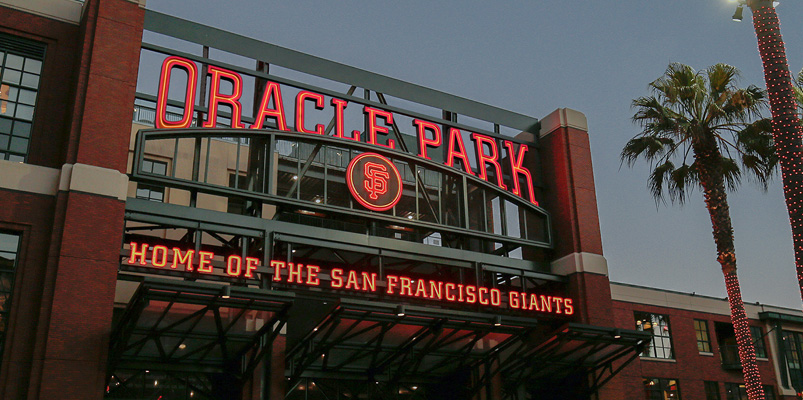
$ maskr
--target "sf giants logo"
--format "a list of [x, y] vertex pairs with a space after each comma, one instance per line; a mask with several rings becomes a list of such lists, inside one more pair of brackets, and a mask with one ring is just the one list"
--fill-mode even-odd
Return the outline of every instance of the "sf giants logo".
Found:
[[400, 175], [395, 165], [390, 160], [376, 153], [363, 153], [351, 160], [346, 172], [347, 185], [355, 200], [363, 206], [374, 211], [385, 211], [395, 206], [401, 197], [402, 189], [402, 183]]
[[379, 196], [387, 193], [388, 189], [388, 180], [390, 176], [387, 169], [384, 165], [371, 162], [366, 162], [363, 167], [365, 176], [364, 187], [368, 192], [370, 200], [377, 200]]

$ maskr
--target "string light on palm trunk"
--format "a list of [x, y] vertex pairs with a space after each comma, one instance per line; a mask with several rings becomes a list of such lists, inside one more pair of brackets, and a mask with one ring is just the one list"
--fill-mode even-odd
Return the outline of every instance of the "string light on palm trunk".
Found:
[[740, 0], [739, 8], [747, 5], [752, 9], [753, 22], [763, 66], [773, 120], [773, 135], [781, 168], [785, 197], [791, 225], [797, 275], [803, 299], [803, 155], [803, 133], [798, 115], [798, 105], [795, 98], [783, 41], [780, 31], [780, 24], [775, 8], [778, 3], [764, 0]]

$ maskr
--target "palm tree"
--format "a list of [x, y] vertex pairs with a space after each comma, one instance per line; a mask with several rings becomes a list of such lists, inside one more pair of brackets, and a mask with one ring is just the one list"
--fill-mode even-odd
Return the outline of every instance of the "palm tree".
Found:
[[765, 80], [772, 114], [773, 132], [781, 168], [785, 199], [790, 219], [795, 257], [796, 270], [802, 297], [803, 299], [803, 136], [795, 96], [785, 52], [785, 47], [780, 31], [780, 23], [772, 0], [740, 0], [740, 4], [746, 3], [751, 9], [760, 55], [763, 63]]
[[765, 92], [756, 87], [736, 88], [737, 68], [723, 64], [718, 64], [698, 73], [685, 64], [670, 64], [664, 75], [650, 84], [652, 95], [634, 100], [632, 104], [636, 111], [632, 121], [640, 125], [643, 131], [627, 142], [621, 154], [622, 162], [631, 167], [641, 157], [651, 162], [652, 171], [648, 179], [648, 185], [657, 202], [665, 200], [665, 194], [673, 202], [683, 203], [695, 187], [701, 188], [711, 220], [718, 261], [724, 274], [733, 323], [749, 399], [756, 400], [764, 398], [737, 275], [733, 233], [726, 191], [737, 188], [743, 171], [765, 188], [777, 162], [774, 149], [769, 120], [760, 118], [760, 112], [765, 106]]

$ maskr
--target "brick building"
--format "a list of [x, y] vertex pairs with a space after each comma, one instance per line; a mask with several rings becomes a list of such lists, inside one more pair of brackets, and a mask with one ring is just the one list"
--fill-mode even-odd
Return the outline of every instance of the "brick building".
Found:
[[[655, 291], [610, 284], [602, 251], [586, 120], [580, 112], [561, 108], [541, 120], [147, 10], [143, 2], [124, 0], [0, 1], [0, 341], [0, 399], [169, 399], [468, 398], [610, 399], [658, 396], [700, 398], [705, 381], [738, 383], [738, 374], [690, 347], [688, 321], [706, 320], [712, 354], [727, 345], [726, 314], [656, 301]], [[789, 395], [800, 371], [791, 362], [762, 363], [766, 383]], [[795, 325], [798, 314], [776, 309], [758, 315], [755, 325], [765, 329], [775, 321]], [[672, 320], [672, 337], [657, 346], [661, 333], [644, 327], [648, 317], [650, 326]], [[792, 361], [798, 350], [781, 351], [769, 343], [766, 354], [784, 353]], [[701, 380], [692, 373], [703, 365], [713, 370]], [[785, 365], [789, 373], [772, 375]]]

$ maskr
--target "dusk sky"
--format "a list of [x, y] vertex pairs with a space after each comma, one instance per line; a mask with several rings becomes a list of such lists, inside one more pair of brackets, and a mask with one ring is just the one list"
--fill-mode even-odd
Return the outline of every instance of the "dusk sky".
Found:
[[[763, 73], [749, 11], [741, 23], [731, 21], [737, 3], [725, 0], [621, 1], [304, 1], [180, 1], [148, 0], [148, 8], [366, 70], [542, 119], [556, 108], [568, 107], [583, 112], [588, 119], [604, 251], [612, 281], [721, 297], [725, 297], [724, 281], [717, 262], [710, 221], [699, 190], [694, 192], [686, 205], [656, 205], [646, 186], [649, 165], [642, 161], [631, 169], [620, 165], [619, 154], [626, 141], [640, 131], [630, 120], [633, 113], [630, 104], [633, 98], [648, 94], [648, 83], [661, 76], [670, 62], [681, 62], [699, 70], [720, 62], [734, 65], [742, 71], [741, 86], [752, 84], [764, 87]], [[735, 232], [738, 269], [745, 301], [801, 308], [800, 294], [795, 276], [790, 227], [778, 175], [766, 193], [747, 180], [729, 199]], [[803, 1], [782, 0], [777, 7], [791, 72], [796, 75], [803, 67]]]

